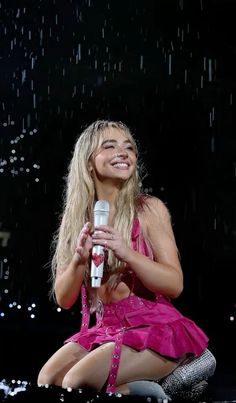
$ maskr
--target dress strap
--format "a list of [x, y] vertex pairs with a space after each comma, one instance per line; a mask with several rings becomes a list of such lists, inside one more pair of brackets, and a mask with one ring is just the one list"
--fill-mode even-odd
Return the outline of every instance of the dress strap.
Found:
[[124, 331], [124, 329], [121, 329], [115, 338], [115, 342], [112, 357], [111, 365], [108, 378], [108, 382], [106, 390], [107, 393], [114, 393], [115, 391], [117, 375], [120, 361], [121, 351], [123, 339]]
[[139, 218], [135, 217], [133, 224], [131, 236], [131, 245], [133, 249], [134, 250], [139, 252], [145, 256], [149, 257], [153, 260], [153, 252], [149, 241], [144, 239], [144, 237], [140, 224]]
[[81, 300], [82, 312], [81, 310], [82, 317], [81, 328], [80, 330], [82, 333], [88, 330], [90, 319], [90, 312], [89, 305], [87, 299], [87, 295], [85, 285], [84, 287], [84, 283], [81, 287]]

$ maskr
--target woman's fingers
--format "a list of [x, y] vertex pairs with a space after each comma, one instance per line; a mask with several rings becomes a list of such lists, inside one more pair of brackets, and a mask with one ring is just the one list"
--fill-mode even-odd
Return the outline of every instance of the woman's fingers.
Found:
[[89, 252], [88, 251], [91, 247], [91, 240], [89, 240], [90, 235], [92, 226], [90, 222], [87, 222], [83, 227], [78, 237], [76, 246], [75, 251], [76, 253], [80, 255], [80, 257], [85, 256], [87, 256]]
[[96, 238], [104, 238], [109, 240], [109, 239], [113, 240], [113, 239], [121, 237], [118, 231], [111, 227], [109, 226], [102, 225], [95, 227], [94, 235], [91, 237]]
[[91, 223], [87, 222], [83, 227], [79, 235], [78, 240], [77, 242], [79, 243], [83, 243], [83, 241], [86, 241], [87, 237], [90, 233], [91, 229]]
[[104, 246], [105, 249], [112, 250], [116, 257], [122, 261], [123, 260], [124, 260], [128, 250], [126, 243], [123, 238], [121, 234], [116, 230], [109, 226], [102, 225], [95, 227], [95, 231], [92, 236], [92, 240], [94, 245], [99, 245]]

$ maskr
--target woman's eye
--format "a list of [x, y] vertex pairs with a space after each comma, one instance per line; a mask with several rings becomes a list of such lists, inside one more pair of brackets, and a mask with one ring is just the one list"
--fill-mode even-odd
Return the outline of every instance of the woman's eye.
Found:
[[134, 147], [132, 146], [128, 146], [124, 149], [131, 151], [135, 152], [134, 151]]
[[114, 148], [114, 146], [112, 145], [105, 145], [104, 147], [105, 149]]

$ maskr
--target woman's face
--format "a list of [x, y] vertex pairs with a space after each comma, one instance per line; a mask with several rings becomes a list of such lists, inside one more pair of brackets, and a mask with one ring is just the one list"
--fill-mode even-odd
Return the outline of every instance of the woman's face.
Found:
[[124, 181], [130, 178], [136, 168], [136, 147], [123, 131], [115, 128], [110, 128], [103, 131], [101, 143], [98, 148], [94, 153], [91, 161], [91, 165], [94, 177], [101, 182], [114, 181], [115, 184], [118, 181]]

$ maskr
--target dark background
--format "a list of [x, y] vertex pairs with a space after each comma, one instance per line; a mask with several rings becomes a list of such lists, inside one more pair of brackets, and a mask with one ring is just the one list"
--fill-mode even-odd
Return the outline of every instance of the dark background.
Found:
[[201, 326], [210, 337], [209, 348], [217, 359], [217, 369], [214, 380], [218, 388], [235, 387], [235, 272], [236, 204], [235, 179], [236, 170], [235, 103], [236, 40], [235, 23], [236, 2], [232, 0], [150, 0], [145, 2], [140, 0], [84, 0], [0, 1], [0, 245], [0, 378], [35, 380], [42, 364], [80, 324], [79, 304], [69, 311], [58, 312], [56, 306], [48, 297], [50, 286], [48, 282], [51, 238], [58, 225], [58, 216], [61, 212], [64, 177], [76, 138], [86, 125], [99, 118], [120, 120], [126, 123], [135, 134], [148, 173], [143, 182], [146, 191], [162, 199], [170, 210], [185, 278], [185, 292], [173, 303]]

